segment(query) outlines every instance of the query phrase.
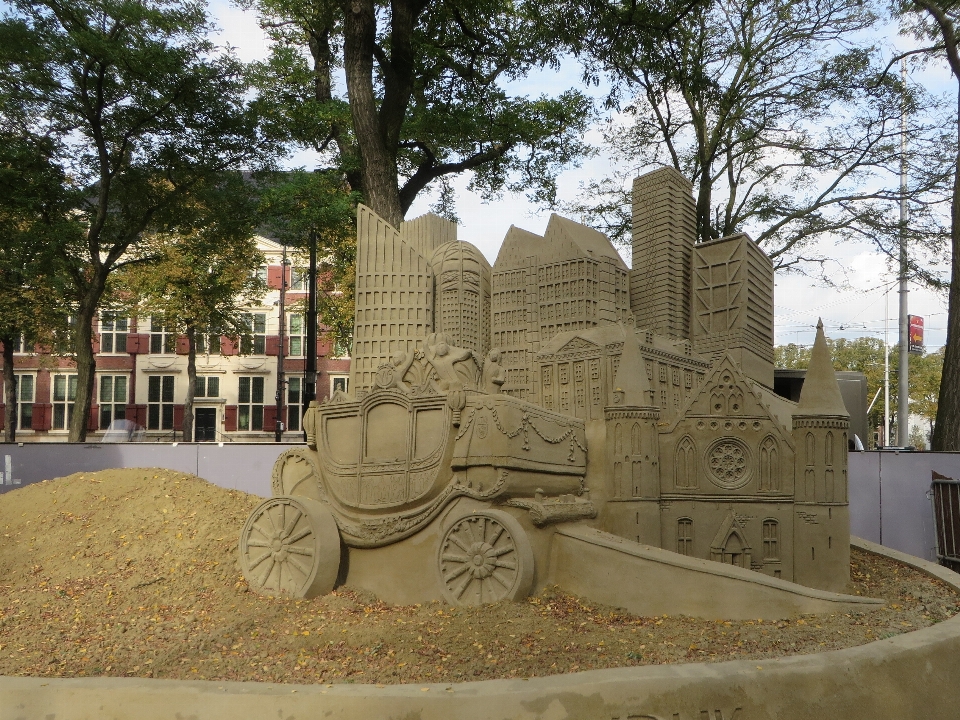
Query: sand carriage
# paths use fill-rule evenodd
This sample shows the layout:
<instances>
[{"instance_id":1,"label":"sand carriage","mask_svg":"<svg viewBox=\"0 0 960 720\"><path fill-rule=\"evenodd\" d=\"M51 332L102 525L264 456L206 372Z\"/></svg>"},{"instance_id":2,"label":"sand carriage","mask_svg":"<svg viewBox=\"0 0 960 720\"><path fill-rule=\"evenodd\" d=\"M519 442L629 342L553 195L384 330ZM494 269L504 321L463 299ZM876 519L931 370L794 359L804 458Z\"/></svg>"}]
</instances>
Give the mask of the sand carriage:
<instances>
[{"instance_id":1,"label":"sand carriage","mask_svg":"<svg viewBox=\"0 0 960 720\"><path fill-rule=\"evenodd\" d=\"M309 597L331 591L351 550L386 547L417 534L463 498L475 501L444 518L434 552L437 578L447 598L455 604L476 604L525 597L533 585L534 555L527 528L597 515L585 489L586 442L583 422L498 392L504 377L498 350L485 357L452 346L445 335L433 333L416 351L400 353L378 370L376 390L355 398L340 393L306 413L307 447L284 451L273 468L272 496L254 510L240 533L241 566L249 584L259 592ZM529 523L518 523L517 507L529 513Z\"/></svg>"}]
</instances>

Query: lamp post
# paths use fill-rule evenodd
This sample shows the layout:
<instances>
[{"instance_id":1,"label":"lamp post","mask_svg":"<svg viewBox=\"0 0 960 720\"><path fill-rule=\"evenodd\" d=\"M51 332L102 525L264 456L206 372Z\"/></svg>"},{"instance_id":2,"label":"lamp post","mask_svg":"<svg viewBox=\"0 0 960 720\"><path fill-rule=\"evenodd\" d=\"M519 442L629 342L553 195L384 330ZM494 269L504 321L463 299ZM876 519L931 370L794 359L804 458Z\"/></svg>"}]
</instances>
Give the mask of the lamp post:
<instances>
[{"instance_id":1,"label":"lamp post","mask_svg":"<svg viewBox=\"0 0 960 720\"><path fill-rule=\"evenodd\" d=\"M305 373L305 384L303 396L303 414L305 414L311 401L315 401L317 397L317 267L316 229L311 229L309 246L308 297L308 307L306 315L306 341L307 347Z\"/></svg>"},{"instance_id":2,"label":"lamp post","mask_svg":"<svg viewBox=\"0 0 960 720\"><path fill-rule=\"evenodd\" d=\"M283 405L283 397L285 386L284 360L285 318L285 297L287 285L287 248L284 242L281 269L281 279L279 309L279 341L277 367L276 406L275 435L275 442L281 442L284 426L282 413Z\"/></svg>"}]
</instances>

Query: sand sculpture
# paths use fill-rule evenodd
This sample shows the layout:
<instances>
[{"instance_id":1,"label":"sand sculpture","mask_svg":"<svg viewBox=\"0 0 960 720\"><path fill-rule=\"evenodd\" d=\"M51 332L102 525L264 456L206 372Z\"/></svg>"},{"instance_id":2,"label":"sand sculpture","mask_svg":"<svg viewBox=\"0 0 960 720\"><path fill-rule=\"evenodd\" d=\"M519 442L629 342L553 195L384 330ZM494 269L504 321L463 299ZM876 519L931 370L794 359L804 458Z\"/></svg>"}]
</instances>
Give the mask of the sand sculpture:
<instances>
[{"instance_id":1,"label":"sand sculpture","mask_svg":"<svg viewBox=\"0 0 960 720\"><path fill-rule=\"evenodd\" d=\"M358 210L356 317L350 389L307 411L307 446L284 452L273 469L273 496L254 511L241 533L241 565L252 588L304 596L327 592L344 579L407 602L443 598L456 605L522 598L545 582L562 553L554 545L559 528L597 532L600 559L609 547L659 549L660 556L713 561L707 571L743 580L745 570L820 590L841 591L849 577L849 539L846 464L848 423L821 326L799 404L773 394L773 268L765 254L744 234L698 244L695 239L694 204L689 183L673 169L660 169L634 181L633 266L628 269L605 235L554 214L543 236L511 227L492 269L475 246L456 240L456 225L430 214L394 228L365 207Z\"/></svg>"}]
</instances>

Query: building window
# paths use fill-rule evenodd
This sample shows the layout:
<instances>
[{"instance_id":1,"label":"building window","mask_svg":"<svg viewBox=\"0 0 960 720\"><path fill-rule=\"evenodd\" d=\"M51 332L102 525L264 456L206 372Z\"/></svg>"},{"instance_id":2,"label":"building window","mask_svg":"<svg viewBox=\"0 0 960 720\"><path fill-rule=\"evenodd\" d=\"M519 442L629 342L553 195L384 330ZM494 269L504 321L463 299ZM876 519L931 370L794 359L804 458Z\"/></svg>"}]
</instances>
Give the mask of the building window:
<instances>
[{"instance_id":1,"label":"building window","mask_svg":"<svg viewBox=\"0 0 960 720\"><path fill-rule=\"evenodd\" d=\"M268 269L266 265L262 265L255 270L253 274L256 280L265 285L267 284L268 276Z\"/></svg>"},{"instance_id":2,"label":"building window","mask_svg":"<svg viewBox=\"0 0 960 720\"><path fill-rule=\"evenodd\" d=\"M301 391L302 379L298 377L290 377L287 381L287 421L286 426L289 431L300 431L302 409L301 405L302 399Z\"/></svg>"},{"instance_id":3,"label":"building window","mask_svg":"<svg viewBox=\"0 0 960 720\"><path fill-rule=\"evenodd\" d=\"M127 399L128 377L124 375L101 375L99 391L99 429L104 430L108 429L113 421L125 419L125 414Z\"/></svg>"},{"instance_id":4,"label":"building window","mask_svg":"<svg viewBox=\"0 0 960 720\"><path fill-rule=\"evenodd\" d=\"M173 419L174 411L174 376L149 376L148 381L148 407L147 430L172 430L174 424Z\"/></svg>"},{"instance_id":5,"label":"building window","mask_svg":"<svg viewBox=\"0 0 960 720\"><path fill-rule=\"evenodd\" d=\"M219 333L197 333L195 336L196 353L207 355L219 355L221 352L221 337Z\"/></svg>"},{"instance_id":6,"label":"building window","mask_svg":"<svg viewBox=\"0 0 960 720\"><path fill-rule=\"evenodd\" d=\"M32 424L33 404L35 400L35 376L26 374L16 374L14 377L15 389L15 393L17 400L17 412L15 420L17 430L28 430L32 429Z\"/></svg>"},{"instance_id":7,"label":"building window","mask_svg":"<svg viewBox=\"0 0 960 720\"><path fill-rule=\"evenodd\" d=\"M129 328L129 320L124 317L117 317L112 314L106 313L101 315L100 326L100 354L117 353L126 353L126 341Z\"/></svg>"},{"instance_id":8,"label":"building window","mask_svg":"<svg viewBox=\"0 0 960 720\"><path fill-rule=\"evenodd\" d=\"M763 554L763 560L777 561L780 559L779 552L779 522L773 519L763 520L762 528Z\"/></svg>"},{"instance_id":9,"label":"building window","mask_svg":"<svg viewBox=\"0 0 960 720\"><path fill-rule=\"evenodd\" d=\"M246 354L261 355L265 354L266 332L266 313L244 313L242 317L246 329L241 337L241 354Z\"/></svg>"},{"instance_id":10,"label":"building window","mask_svg":"<svg viewBox=\"0 0 960 720\"><path fill-rule=\"evenodd\" d=\"M346 358L350 357L351 343L349 339L338 339L334 339L333 350L335 358Z\"/></svg>"},{"instance_id":11,"label":"building window","mask_svg":"<svg viewBox=\"0 0 960 720\"><path fill-rule=\"evenodd\" d=\"M219 376L197 376L195 386L195 398L217 398L220 396L219 385Z\"/></svg>"},{"instance_id":12,"label":"building window","mask_svg":"<svg viewBox=\"0 0 960 720\"><path fill-rule=\"evenodd\" d=\"M346 394L348 393L349 381L349 376L345 375L330 375L330 390L331 396L339 390Z\"/></svg>"},{"instance_id":13,"label":"building window","mask_svg":"<svg viewBox=\"0 0 960 720\"><path fill-rule=\"evenodd\" d=\"M33 352L33 345L26 342L24 336L20 335L16 340L14 344L14 354L27 354Z\"/></svg>"},{"instance_id":14,"label":"building window","mask_svg":"<svg viewBox=\"0 0 960 720\"><path fill-rule=\"evenodd\" d=\"M63 430L68 428L72 418L77 389L78 380L77 375L53 375L53 407L52 430Z\"/></svg>"},{"instance_id":15,"label":"building window","mask_svg":"<svg viewBox=\"0 0 960 720\"><path fill-rule=\"evenodd\" d=\"M693 520L689 518L680 518L677 522L677 553L684 555L691 556L693 552Z\"/></svg>"},{"instance_id":16,"label":"building window","mask_svg":"<svg viewBox=\"0 0 960 720\"><path fill-rule=\"evenodd\" d=\"M288 320L289 356L294 357L303 357L306 346L305 327L303 315L297 314L290 314Z\"/></svg>"},{"instance_id":17,"label":"building window","mask_svg":"<svg viewBox=\"0 0 960 720\"><path fill-rule=\"evenodd\" d=\"M307 291L308 287L308 283L309 271L304 268L291 268L291 280L290 289L294 291Z\"/></svg>"},{"instance_id":18,"label":"building window","mask_svg":"<svg viewBox=\"0 0 960 720\"><path fill-rule=\"evenodd\" d=\"M151 317L150 324L150 353L155 354L170 354L176 352L176 341L177 337L173 328L169 324L165 322L162 316Z\"/></svg>"},{"instance_id":19,"label":"building window","mask_svg":"<svg viewBox=\"0 0 960 720\"><path fill-rule=\"evenodd\" d=\"M264 376L240 376L239 380L238 407L238 431L263 431L263 423L264 381Z\"/></svg>"}]
</instances>

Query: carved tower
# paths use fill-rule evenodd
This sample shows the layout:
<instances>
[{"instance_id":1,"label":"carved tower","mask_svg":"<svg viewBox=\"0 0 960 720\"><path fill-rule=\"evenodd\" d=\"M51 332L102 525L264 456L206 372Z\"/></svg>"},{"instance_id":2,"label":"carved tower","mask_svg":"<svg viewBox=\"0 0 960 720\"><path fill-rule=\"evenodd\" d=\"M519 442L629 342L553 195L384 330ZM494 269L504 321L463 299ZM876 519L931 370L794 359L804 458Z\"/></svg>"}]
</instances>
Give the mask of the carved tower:
<instances>
[{"instance_id":1,"label":"carved tower","mask_svg":"<svg viewBox=\"0 0 960 720\"><path fill-rule=\"evenodd\" d=\"M653 394L635 330L621 326L624 338L612 392L612 404L604 408L608 488L602 523L607 530L642 543L656 545L660 544L660 474L658 425L661 410L654 405Z\"/></svg>"},{"instance_id":2,"label":"carved tower","mask_svg":"<svg viewBox=\"0 0 960 720\"><path fill-rule=\"evenodd\" d=\"M795 485L796 491L794 530L795 562L795 581L803 585L841 592L849 580L849 515L847 481L847 438L849 430L849 416L842 399L823 331L822 322L818 322L816 339L799 401L793 416L793 438L797 452Z\"/></svg>"}]
</instances>

